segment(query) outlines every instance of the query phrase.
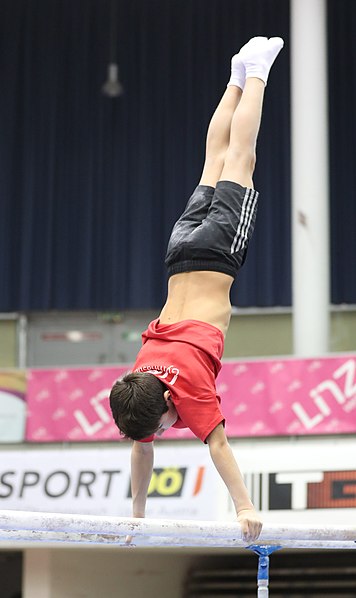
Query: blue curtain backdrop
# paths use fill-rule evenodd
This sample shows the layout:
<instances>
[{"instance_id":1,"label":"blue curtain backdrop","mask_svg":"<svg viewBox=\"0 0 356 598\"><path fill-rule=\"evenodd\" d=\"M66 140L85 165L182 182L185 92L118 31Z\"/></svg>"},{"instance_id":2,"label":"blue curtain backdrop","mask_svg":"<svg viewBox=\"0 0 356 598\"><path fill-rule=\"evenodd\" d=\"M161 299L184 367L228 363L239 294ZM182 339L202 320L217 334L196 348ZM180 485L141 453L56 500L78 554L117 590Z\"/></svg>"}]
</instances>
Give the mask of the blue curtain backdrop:
<instances>
[{"instance_id":1,"label":"blue curtain backdrop","mask_svg":"<svg viewBox=\"0 0 356 598\"><path fill-rule=\"evenodd\" d=\"M356 112L355 108L356 104L356 0L328 0L329 81L330 170L331 251L332 259L331 267L332 295L334 303L356 303Z\"/></svg>"},{"instance_id":2,"label":"blue curtain backdrop","mask_svg":"<svg viewBox=\"0 0 356 598\"><path fill-rule=\"evenodd\" d=\"M159 308L165 296L166 276L163 262L166 244L173 224L199 178L203 161L206 125L228 81L230 56L253 34L282 35L287 44L272 72L267 90L263 122L258 147L258 161L255 183L262 195L257 224L247 260L234 287L232 301L241 306L291 305L290 243L289 2L285 0L117 0L117 56L125 94L114 100L101 95L109 56L110 0L0 0L0 184L1 202L0 225L0 310ZM343 234L343 226L355 223L355 204L351 197L355 182L352 168L346 169L355 152L344 156L345 136L351 151L355 139L346 123L343 128L335 122L330 135L334 144L332 182L334 209L332 222L333 254L333 298L337 301L356 301L355 267L351 278L346 271L345 256L355 253L355 240ZM345 11L342 22L329 19L329 35L339 52L329 52L334 69L331 89L339 121L346 103L351 109L353 99L338 96L345 81L338 65L350 44L355 44L350 16L355 16L351 1L335 2L329 2L329 11ZM343 159L343 174L336 171ZM342 194L339 181L349 191Z\"/></svg>"},{"instance_id":3,"label":"blue curtain backdrop","mask_svg":"<svg viewBox=\"0 0 356 598\"><path fill-rule=\"evenodd\" d=\"M201 174L207 124L229 77L231 55L253 34L283 35L288 45L271 75L258 152L260 161L255 186L261 189L261 205L255 237L233 299L241 305L284 305L290 303L289 138L288 1L276 0L118 0L117 54L125 95L115 100L101 95L109 56L110 1L104 0L0 0L0 161L1 167L0 274L0 310L157 308L165 297L166 277L163 261L170 230Z\"/></svg>"}]
</instances>

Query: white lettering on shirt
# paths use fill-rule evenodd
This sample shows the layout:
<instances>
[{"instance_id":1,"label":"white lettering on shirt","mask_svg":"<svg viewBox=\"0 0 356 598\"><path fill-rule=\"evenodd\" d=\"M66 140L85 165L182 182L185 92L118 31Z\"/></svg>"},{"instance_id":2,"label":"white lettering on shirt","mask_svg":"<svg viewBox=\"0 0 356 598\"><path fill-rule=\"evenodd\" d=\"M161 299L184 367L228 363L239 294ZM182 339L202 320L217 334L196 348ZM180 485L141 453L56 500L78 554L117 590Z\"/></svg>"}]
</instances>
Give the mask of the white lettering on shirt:
<instances>
[{"instance_id":1,"label":"white lettering on shirt","mask_svg":"<svg viewBox=\"0 0 356 598\"><path fill-rule=\"evenodd\" d=\"M149 365L143 366L134 370L137 372L148 373L152 374L161 379L166 381L165 382L170 385L173 386L177 380L179 375L179 369L172 365L168 366L169 367L163 366L153 365Z\"/></svg>"}]
</instances>

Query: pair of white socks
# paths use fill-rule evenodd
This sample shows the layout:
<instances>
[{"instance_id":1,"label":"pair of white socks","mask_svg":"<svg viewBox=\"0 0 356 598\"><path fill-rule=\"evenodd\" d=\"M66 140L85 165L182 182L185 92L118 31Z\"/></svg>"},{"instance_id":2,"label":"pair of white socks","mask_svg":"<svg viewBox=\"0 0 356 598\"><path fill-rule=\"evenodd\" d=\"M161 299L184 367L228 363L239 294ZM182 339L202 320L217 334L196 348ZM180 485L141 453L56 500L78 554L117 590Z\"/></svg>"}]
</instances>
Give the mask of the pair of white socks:
<instances>
[{"instance_id":1,"label":"pair of white socks","mask_svg":"<svg viewBox=\"0 0 356 598\"><path fill-rule=\"evenodd\" d=\"M242 91L247 77L255 77L261 79L266 85L271 67L284 44L282 38L278 37L274 37L269 39L265 37L255 37L242 47L238 54L234 55L231 61L231 76L228 85L238 86Z\"/></svg>"}]
</instances>

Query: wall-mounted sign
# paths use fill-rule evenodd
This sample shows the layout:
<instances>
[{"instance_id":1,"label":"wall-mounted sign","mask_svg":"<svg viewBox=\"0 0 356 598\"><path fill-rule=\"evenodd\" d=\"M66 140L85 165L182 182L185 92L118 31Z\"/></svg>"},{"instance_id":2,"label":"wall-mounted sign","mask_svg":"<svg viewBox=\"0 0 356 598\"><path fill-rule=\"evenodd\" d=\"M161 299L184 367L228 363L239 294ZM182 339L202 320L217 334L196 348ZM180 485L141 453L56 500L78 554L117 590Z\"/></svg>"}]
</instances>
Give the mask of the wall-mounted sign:
<instances>
[{"instance_id":1,"label":"wall-mounted sign","mask_svg":"<svg viewBox=\"0 0 356 598\"><path fill-rule=\"evenodd\" d=\"M289 359L225 362L217 381L217 392L221 396L223 410L226 420L226 430L229 437L293 436L352 433L356 433L356 357L345 356L310 359ZM28 415L26 440L38 442L65 441L116 440L120 438L117 429L112 420L108 399L113 382L126 371L129 367L105 368L31 370L28 375ZM193 438L192 433L188 429L177 430L171 429L164 434L164 438Z\"/></svg>"}]
</instances>

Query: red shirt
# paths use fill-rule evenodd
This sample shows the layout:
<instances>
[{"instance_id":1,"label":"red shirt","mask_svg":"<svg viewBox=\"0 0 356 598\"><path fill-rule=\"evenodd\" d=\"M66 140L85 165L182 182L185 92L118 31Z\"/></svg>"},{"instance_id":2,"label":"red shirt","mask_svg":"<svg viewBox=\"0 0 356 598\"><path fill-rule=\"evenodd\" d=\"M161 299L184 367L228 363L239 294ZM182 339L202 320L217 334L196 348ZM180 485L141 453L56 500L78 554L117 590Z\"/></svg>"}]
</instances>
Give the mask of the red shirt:
<instances>
[{"instance_id":1,"label":"red shirt","mask_svg":"<svg viewBox=\"0 0 356 598\"><path fill-rule=\"evenodd\" d=\"M222 332L213 325L195 320L186 320L172 324L160 324L158 319L151 322L148 328L142 335L143 346L137 356L133 371L148 372L157 376L170 391L170 395L178 414L178 420L172 427L179 428L188 427L199 438L205 442L206 438L219 423L224 422L224 418L220 407L220 398L216 393L215 380L221 368L221 361L224 345L224 338ZM153 441L154 435L142 441L144 442Z\"/></svg>"}]
</instances>

